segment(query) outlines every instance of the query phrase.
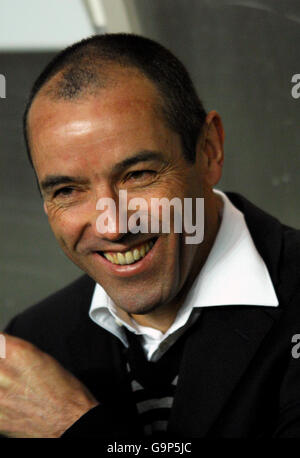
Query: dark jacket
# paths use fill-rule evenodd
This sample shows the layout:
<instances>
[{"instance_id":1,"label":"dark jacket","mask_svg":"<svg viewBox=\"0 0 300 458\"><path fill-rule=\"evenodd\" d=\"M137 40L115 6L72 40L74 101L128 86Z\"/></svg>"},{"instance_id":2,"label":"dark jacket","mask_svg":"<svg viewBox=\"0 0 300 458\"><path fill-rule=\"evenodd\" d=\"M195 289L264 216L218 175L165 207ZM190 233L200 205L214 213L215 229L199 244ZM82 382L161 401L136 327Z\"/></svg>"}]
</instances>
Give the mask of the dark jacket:
<instances>
[{"instance_id":1,"label":"dark jacket","mask_svg":"<svg viewBox=\"0 0 300 458\"><path fill-rule=\"evenodd\" d=\"M257 249L266 263L279 299L279 307L235 306L203 308L199 326L188 336L180 367L180 375L169 423L169 434L177 438L186 437L300 437L300 360L292 357L292 336L300 333L300 231L282 225L279 221L263 212L238 194L227 193L233 204L243 212L249 229ZM44 351L49 353L83 382L101 403L82 417L65 433L65 437L133 437L139 434L138 420L131 399L129 383L126 374L122 343L114 336L94 323L89 317L88 313L95 284L88 276L84 276L70 285L15 317L6 328L6 332L30 341Z\"/></svg>"}]
</instances>

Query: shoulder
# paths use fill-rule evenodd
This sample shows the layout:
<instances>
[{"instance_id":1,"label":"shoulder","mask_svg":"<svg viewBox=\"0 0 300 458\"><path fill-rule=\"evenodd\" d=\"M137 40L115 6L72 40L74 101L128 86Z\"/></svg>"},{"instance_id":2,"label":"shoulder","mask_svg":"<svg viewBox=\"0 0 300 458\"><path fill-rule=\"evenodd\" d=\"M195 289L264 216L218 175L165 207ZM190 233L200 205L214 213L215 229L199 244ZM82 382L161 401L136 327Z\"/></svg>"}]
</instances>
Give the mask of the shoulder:
<instances>
[{"instance_id":1,"label":"shoulder","mask_svg":"<svg viewBox=\"0 0 300 458\"><path fill-rule=\"evenodd\" d=\"M226 193L229 198L236 207L244 214L245 220L255 245L257 249L264 261L268 269L275 288L281 302L286 304L290 302L295 296L299 296L300 290L300 230L293 228L281 223L278 219L272 216L256 206L241 195L234 193Z\"/></svg>"},{"instance_id":2,"label":"shoulder","mask_svg":"<svg viewBox=\"0 0 300 458\"><path fill-rule=\"evenodd\" d=\"M290 302L296 297L300 298L300 231L287 226L282 226L282 248L279 269L280 273L279 286L283 293L287 294L287 298ZM300 299L299 301L299 307L300 305Z\"/></svg>"},{"instance_id":3,"label":"shoulder","mask_svg":"<svg viewBox=\"0 0 300 458\"><path fill-rule=\"evenodd\" d=\"M95 283L90 277L84 275L65 287L27 309L13 318L6 328L5 332L32 342L41 348L47 346L49 341L54 339L59 340L59 336L73 333L78 323L89 319L88 312L94 289Z\"/></svg>"}]
</instances>

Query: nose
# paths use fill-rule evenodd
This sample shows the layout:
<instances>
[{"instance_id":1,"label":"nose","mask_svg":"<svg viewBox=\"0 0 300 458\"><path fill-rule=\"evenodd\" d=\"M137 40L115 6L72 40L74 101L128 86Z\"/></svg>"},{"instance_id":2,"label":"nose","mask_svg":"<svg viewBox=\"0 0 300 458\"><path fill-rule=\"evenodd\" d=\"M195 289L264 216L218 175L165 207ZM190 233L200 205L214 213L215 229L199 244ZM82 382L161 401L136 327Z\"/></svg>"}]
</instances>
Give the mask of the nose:
<instances>
[{"instance_id":1,"label":"nose","mask_svg":"<svg viewBox=\"0 0 300 458\"><path fill-rule=\"evenodd\" d=\"M124 190L117 193L110 189L107 189L105 193L98 194L96 205L96 217L94 223L94 231L96 232L97 236L106 241L115 242L119 241L124 237L127 232L127 196L124 195Z\"/></svg>"}]
</instances>

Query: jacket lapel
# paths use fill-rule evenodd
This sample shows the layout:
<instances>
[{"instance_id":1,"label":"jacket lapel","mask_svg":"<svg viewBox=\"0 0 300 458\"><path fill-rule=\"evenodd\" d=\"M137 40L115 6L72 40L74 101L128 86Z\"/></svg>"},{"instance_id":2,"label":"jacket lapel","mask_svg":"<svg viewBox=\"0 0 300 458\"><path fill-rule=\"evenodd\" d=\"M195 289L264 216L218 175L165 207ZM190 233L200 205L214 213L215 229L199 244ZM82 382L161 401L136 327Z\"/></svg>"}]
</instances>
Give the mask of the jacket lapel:
<instances>
[{"instance_id":1,"label":"jacket lapel","mask_svg":"<svg viewBox=\"0 0 300 458\"><path fill-rule=\"evenodd\" d=\"M169 433L193 437L202 437L206 435L223 408L255 354L262 341L272 326L274 320L281 312L277 309L267 314L264 307L236 306L214 307L204 310L192 333L188 338L181 365L177 389L169 424Z\"/></svg>"}]
</instances>

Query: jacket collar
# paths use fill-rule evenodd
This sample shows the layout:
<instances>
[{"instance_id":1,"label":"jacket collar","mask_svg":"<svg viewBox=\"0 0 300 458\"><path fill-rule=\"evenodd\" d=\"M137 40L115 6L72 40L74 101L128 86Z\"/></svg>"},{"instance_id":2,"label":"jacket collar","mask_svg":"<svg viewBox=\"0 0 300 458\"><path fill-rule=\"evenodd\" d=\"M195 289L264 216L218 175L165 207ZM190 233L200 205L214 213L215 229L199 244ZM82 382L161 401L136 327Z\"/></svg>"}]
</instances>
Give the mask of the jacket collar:
<instances>
[{"instance_id":1,"label":"jacket collar","mask_svg":"<svg viewBox=\"0 0 300 458\"><path fill-rule=\"evenodd\" d=\"M278 220L257 207L239 194L230 192L226 192L226 194L234 205L244 214L245 220L255 245L267 266L273 283L276 289L279 285L280 254L282 247L282 225Z\"/></svg>"},{"instance_id":2,"label":"jacket collar","mask_svg":"<svg viewBox=\"0 0 300 458\"><path fill-rule=\"evenodd\" d=\"M281 308L236 306L214 307L203 310L200 322L188 339L181 364L180 375L173 407L170 418L169 427L170 432L176 434L201 437L206 436L240 380L261 344L264 338L281 314ZM276 219L266 214L241 196L228 192L229 199L244 213L247 224L257 249L263 258L268 268L275 288L279 293L279 264L282 241L282 226Z\"/></svg>"}]
</instances>

